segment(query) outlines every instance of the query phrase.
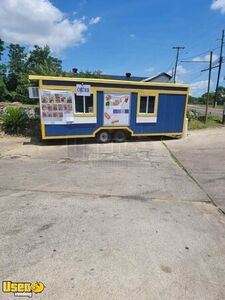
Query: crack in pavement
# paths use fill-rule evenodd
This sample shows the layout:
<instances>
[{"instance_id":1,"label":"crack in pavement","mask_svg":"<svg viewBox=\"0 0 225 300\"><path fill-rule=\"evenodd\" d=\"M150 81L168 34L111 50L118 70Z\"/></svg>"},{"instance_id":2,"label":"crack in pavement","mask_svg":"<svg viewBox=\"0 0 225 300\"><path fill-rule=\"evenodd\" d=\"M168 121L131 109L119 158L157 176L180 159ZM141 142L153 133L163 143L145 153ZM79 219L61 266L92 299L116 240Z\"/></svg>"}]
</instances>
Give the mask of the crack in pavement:
<instances>
[{"instance_id":1,"label":"crack in pavement","mask_svg":"<svg viewBox=\"0 0 225 300\"><path fill-rule=\"evenodd\" d=\"M183 170L192 181L203 191L209 200L218 210L224 214L225 214L217 205L213 199L209 194L202 186L190 173L181 162L170 149L164 141L161 141L162 143L169 153L173 161L177 164L179 168Z\"/></svg>"},{"instance_id":2,"label":"crack in pavement","mask_svg":"<svg viewBox=\"0 0 225 300\"><path fill-rule=\"evenodd\" d=\"M203 200L186 200L168 199L164 199L156 198L146 197L142 195L122 195L110 194L92 193L88 193L73 191L60 191L54 190L32 189L24 189L14 188L0 187L0 190L5 190L5 191L34 193L32 192L42 193L61 194L66 195L64 194L70 195L91 196L98 197L103 199L112 198L117 198L126 200L134 200L142 202L153 201L171 202L182 203L198 203L211 204L211 201Z\"/></svg>"}]
</instances>

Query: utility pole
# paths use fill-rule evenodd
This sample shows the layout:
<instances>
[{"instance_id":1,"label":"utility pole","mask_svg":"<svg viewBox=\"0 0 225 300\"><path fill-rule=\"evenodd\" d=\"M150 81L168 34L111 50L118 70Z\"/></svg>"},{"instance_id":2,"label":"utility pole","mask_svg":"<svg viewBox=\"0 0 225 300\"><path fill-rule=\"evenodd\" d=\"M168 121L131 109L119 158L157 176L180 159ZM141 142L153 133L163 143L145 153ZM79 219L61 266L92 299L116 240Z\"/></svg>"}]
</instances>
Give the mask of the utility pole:
<instances>
[{"instance_id":1,"label":"utility pole","mask_svg":"<svg viewBox=\"0 0 225 300\"><path fill-rule=\"evenodd\" d=\"M172 75L171 79L173 80L174 76L174 67L172 68L172 72L171 77Z\"/></svg>"},{"instance_id":2,"label":"utility pole","mask_svg":"<svg viewBox=\"0 0 225 300\"><path fill-rule=\"evenodd\" d=\"M172 48L177 50L177 52L176 59L174 73L174 83L176 83L176 78L177 68L179 57L179 53L181 49L185 49L185 47L177 46Z\"/></svg>"},{"instance_id":3,"label":"utility pole","mask_svg":"<svg viewBox=\"0 0 225 300\"><path fill-rule=\"evenodd\" d=\"M216 87L214 98L213 107L215 108L217 104L218 89L219 85L221 71L223 60L223 53L224 37L224 30L222 31L221 46L220 51L219 64L218 73Z\"/></svg>"},{"instance_id":4,"label":"utility pole","mask_svg":"<svg viewBox=\"0 0 225 300\"><path fill-rule=\"evenodd\" d=\"M206 102L205 117L205 123L207 122L208 114L208 108L210 93L210 88L211 78L212 62L213 53L211 50L210 55L209 70L208 80L208 84L207 97Z\"/></svg>"}]
</instances>

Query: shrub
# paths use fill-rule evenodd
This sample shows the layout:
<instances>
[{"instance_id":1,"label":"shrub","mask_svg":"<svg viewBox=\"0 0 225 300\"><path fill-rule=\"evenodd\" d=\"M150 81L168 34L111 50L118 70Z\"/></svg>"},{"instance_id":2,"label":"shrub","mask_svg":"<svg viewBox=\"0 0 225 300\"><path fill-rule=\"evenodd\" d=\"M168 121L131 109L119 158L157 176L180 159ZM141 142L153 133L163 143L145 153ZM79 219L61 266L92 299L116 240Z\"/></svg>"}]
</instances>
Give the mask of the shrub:
<instances>
[{"instance_id":1,"label":"shrub","mask_svg":"<svg viewBox=\"0 0 225 300\"><path fill-rule=\"evenodd\" d=\"M193 110L191 110L187 112L187 117L189 120L193 119L198 120L198 119L200 115L197 111Z\"/></svg>"},{"instance_id":2,"label":"shrub","mask_svg":"<svg viewBox=\"0 0 225 300\"><path fill-rule=\"evenodd\" d=\"M24 110L23 108L9 107L7 107L3 113L1 117L2 123L2 128L5 133L12 134L21 134L25 133L26 130L28 125L29 119L27 114Z\"/></svg>"}]
</instances>

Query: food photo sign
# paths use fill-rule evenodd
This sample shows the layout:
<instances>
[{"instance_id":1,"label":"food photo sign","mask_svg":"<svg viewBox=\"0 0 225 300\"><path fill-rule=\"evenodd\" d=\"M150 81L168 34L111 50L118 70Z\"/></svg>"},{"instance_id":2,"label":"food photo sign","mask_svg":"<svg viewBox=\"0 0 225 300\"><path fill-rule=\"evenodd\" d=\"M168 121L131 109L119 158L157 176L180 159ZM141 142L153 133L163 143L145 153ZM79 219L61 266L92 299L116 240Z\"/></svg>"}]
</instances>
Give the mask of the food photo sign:
<instances>
[{"instance_id":1,"label":"food photo sign","mask_svg":"<svg viewBox=\"0 0 225 300\"><path fill-rule=\"evenodd\" d=\"M128 126L129 124L130 108L130 94L116 93L104 93L104 125L107 126Z\"/></svg>"},{"instance_id":2,"label":"food photo sign","mask_svg":"<svg viewBox=\"0 0 225 300\"><path fill-rule=\"evenodd\" d=\"M74 118L73 113L73 109L74 97L73 93L68 91L46 90L40 90L40 107L41 119L43 124L67 124L73 122Z\"/></svg>"}]
</instances>

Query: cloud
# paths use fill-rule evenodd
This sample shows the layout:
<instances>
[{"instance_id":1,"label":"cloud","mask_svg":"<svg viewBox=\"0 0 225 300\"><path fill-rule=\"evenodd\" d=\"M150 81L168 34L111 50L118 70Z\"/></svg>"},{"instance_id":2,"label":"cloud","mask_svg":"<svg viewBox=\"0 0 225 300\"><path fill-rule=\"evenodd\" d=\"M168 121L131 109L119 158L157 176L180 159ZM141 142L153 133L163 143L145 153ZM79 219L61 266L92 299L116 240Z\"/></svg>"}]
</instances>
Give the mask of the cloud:
<instances>
[{"instance_id":1,"label":"cloud","mask_svg":"<svg viewBox=\"0 0 225 300\"><path fill-rule=\"evenodd\" d=\"M193 90L197 90L207 88L208 84L208 80L201 80L203 81L198 81L191 84L190 85L191 89Z\"/></svg>"},{"instance_id":2,"label":"cloud","mask_svg":"<svg viewBox=\"0 0 225 300\"><path fill-rule=\"evenodd\" d=\"M204 61L209 62L210 58L210 55L206 55L204 56L198 56L192 59L192 61L196 61L196 62L200 61ZM215 62L218 58L219 57L215 54L213 54L212 58L212 62Z\"/></svg>"},{"instance_id":3,"label":"cloud","mask_svg":"<svg viewBox=\"0 0 225 300\"><path fill-rule=\"evenodd\" d=\"M204 93L206 93L208 85L208 80L201 80L203 81L198 81L190 84L190 94L192 95L199 96L203 94ZM211 80L211 86L215 85L214 84L213 80L212 82Z\"/></svg>"},{"instance_id":4,"label":"cloud","mask_svg":"<svg viewBox=\"0 0 225 300\"><path fill-rule=\"evenodd\" d=\"M145 69L144 72L148 73L152 73L154 71L154 67L149 67Z\"/></svg>"},{"instance_id":5,"label":"cloud","mask_svg":"<svg viewBox=\"0 0 225 300\"><path fill-rule=\"evenodd\" d=\"M89 24L92 25L99 23L101 21L101 17L97 16L98 17L94 17L90 19Z\"/></svg>"},{"instance_id":6,"label":"cloud","mask_svg":"<svg viewBox=\"0 0 225 300\"><path fill-rule=\"evenodd\" d=\"M182 65L178 65L177 67L176 76L184 75L188 73L187 69L185 69ZM168 74L172 74L174 72L174 68L173 70L168 70L167 72Z\"/></svg>"},{"instance_id":7,"label":"cloud","mask_svg":"<svg viewBox=\"0 0 225 300\"><path fill-rule=\"evenodd\" d=\"M213 3L211 5L211 9L216 10L220 10L223 15L225 12L225 0L213 0Z\"/></svg>"},{"instance_id":8,"label":"cloud","mask_svg":"<svg viewBox=\"0 0 225 300\"><path fill-rule=\"evenodd\" d=\"M48 0L1 0L0 11L0 35L2 39L9 43L18 43L29 46L36 44L41 45L39 46L49 45L52 51L58 52L68 47L78 46L86 41L85 34L88 29L88 25L81 19L76 19L70 20L56 7Z\"/></svg>"},{"instance_id":9,"label":"cloud","mask_svg":"<svg viewBox=\"0 0 225 300\"><path fill-rule=\"evenodd\" d=\"M181 65L178 65L177 68L177 76L187 74L188 71Z\"/></svg>"},{"instance_id":10,"label":"cloud","mask_svg":"<svg viewBox=\"0 0 225 300\"><path fill-rule=\"evenodd\" d=\"M133 34L129 34L129 37L133 39L134 37L135 39L136 35L132 33Z\"/></svg>"}]
</instances>

